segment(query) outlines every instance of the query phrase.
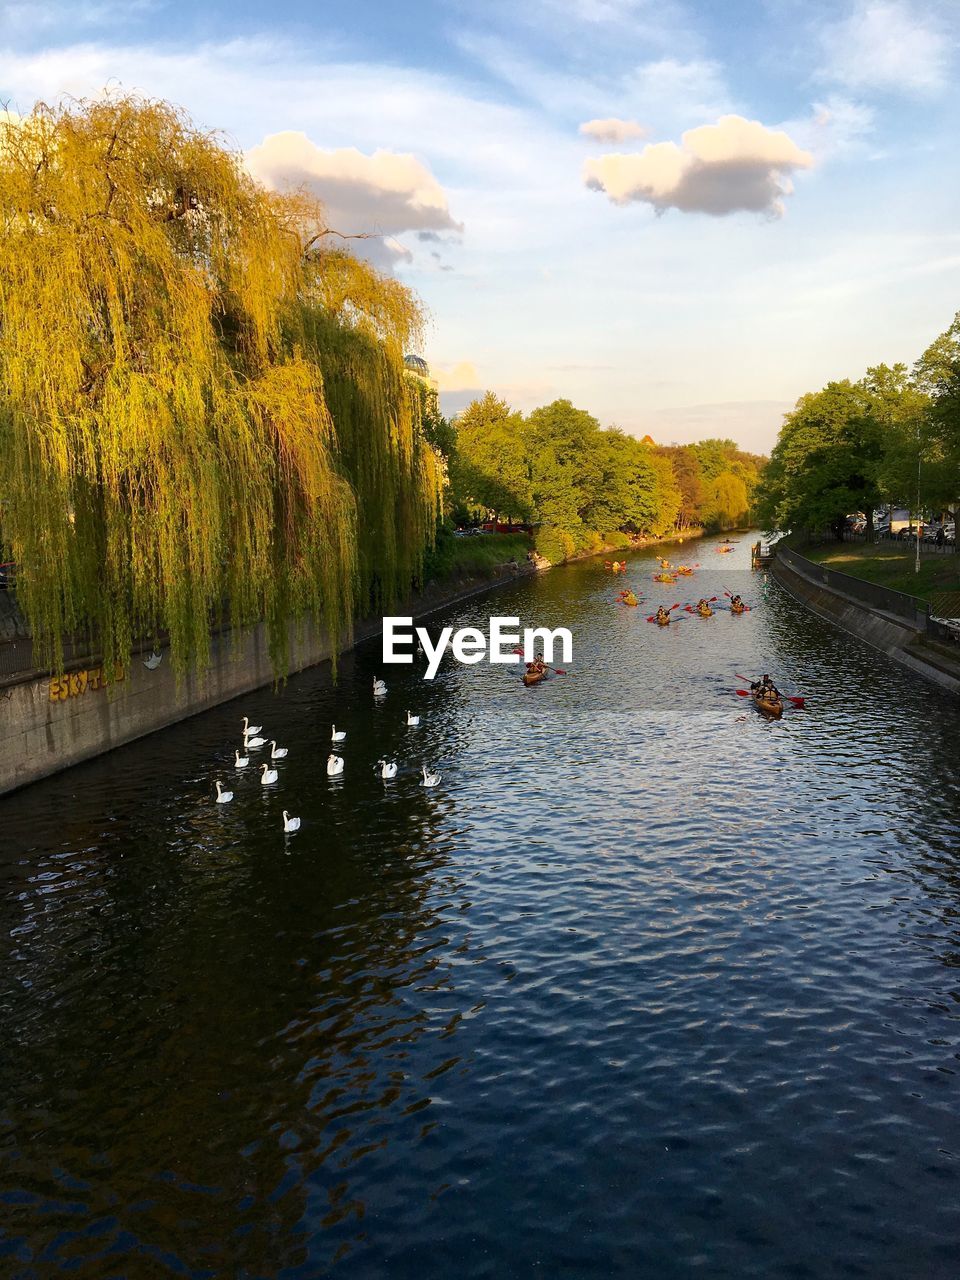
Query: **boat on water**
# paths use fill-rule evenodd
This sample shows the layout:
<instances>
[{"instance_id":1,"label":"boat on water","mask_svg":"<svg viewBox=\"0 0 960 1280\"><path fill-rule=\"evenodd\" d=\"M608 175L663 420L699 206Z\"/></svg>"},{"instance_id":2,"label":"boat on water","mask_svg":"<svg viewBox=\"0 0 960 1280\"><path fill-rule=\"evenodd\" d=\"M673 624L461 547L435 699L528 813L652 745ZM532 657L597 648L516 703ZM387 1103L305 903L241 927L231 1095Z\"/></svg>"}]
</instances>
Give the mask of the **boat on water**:
<instances>
[{"instance_id":1,"label":"boat on water","mask_svg":"<svg viewBox=\"0 0 960 1280\"><path fill-rule=\"evenodd\" d=\"M653 575L653 580L658 582L667 583L674 583L677 578L673 575L662 573Z\"/></svg>"},{"instance_id":2,"label":"boat on water","mask_svg":"<svg viewBox=\"0 0 960 1280\"><path fill-rule=\"evenodd\" d=\"M528 687L536 685L546 680L547 674L547 670L527 670L522 677L524 685Z\"/></svg>"},{"instance_id":3,"label":"boat on water","mask_svg":"<svg viewBox=\"0 0 960 1280\"><path fill-rule=\"evenodd\" d=\"M697 606L696 612L702 617L707 618L713 616L713 610L708 606Z\"/></svg>"},{"instance_id":4,"label":"boat on water","mask_svg":"<svg viewBox=\"0 0 960 1280\"><path fill-rule=\"evenodd\" d=\"M730 612L736 615L743 614L746 610L746 606L742 604L738 605L730 605Z\"/></svg>"},{"instance_id":5,"label":"boat on water","mask_svg":"<svg viewBox=\"0 0 960 1280\"><path fill-rule=\"evenodd\" d=\"M768 718L779 719L783 713L783 700L779 697L761 696L759 692L755 691L752 696L754 704L759 712Z\"/></svg>"}]
</instances>

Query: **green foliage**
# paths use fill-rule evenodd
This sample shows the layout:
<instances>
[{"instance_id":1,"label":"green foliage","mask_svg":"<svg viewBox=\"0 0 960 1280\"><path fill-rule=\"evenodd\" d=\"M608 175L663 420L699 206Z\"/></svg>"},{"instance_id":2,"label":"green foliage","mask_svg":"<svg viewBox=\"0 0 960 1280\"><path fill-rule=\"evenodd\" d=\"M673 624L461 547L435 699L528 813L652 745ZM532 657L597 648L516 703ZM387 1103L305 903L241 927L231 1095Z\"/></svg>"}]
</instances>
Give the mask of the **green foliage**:
<instances>
[{"instance_id":1,"label":"green foliage","mask_svg":"<svg viewBox=\"0 0 960 1280\"><path fill-rule=\"evenodd\" d=\"M702 523L703 487L701 465L694 446L669 445L657 448L657 453L669 461L680 496L676 522L677 528L682 530Z\"/></svg>"},{"instance_id":2,"label":"green foliage","mask_svg":"<svg viewBox=\"0 0 960 1280\"><path fill-rule=\"evenodd\" d=\"M537 531L535 539L536 550L539 554L552 563L556 564L568 559L576 553L577 546L573 538L567 531L547 525L541 525Z\"/></svg>"},{"instance_id":3,"label":"green foliage","mask_svg":"<svg viewBox=\"0 0 960 1280\"><path fill-rule=\"evenodd\" d=\"M524 521L529 518L533 502L525 443L522 415L512 412L504 401L489 392L485 396L471 403L455 421L455 446L450 463L451 486L456 497L464 506L497 516L504 516L510 521Z\"/></svg>"},{"instance_id":4,"label":"green foliage","mask_svg":"<svg viewBox=\"0 0 960 1280\"><path fill-rule=\"evenodd\" d=\"M41 653L57 668L65 635L83 629L99 639L108 668L125 661L135 640L167 633L177 670L206 660L212 620L242 625L266 618L276 670L284 671L289 617L310 616L326 624L334 641L349 627L356 598L391 598L408 584L434 526L441 471L403 374L403 349L420 328L420 306L404 287L325 245L323 209L305 197L272 195L252 181L238 159L167 104L111 98L62 108L37 107L30 116L0 125L0 310L2 314L0 438L5 542L20 566L18 593Z\"/></svg>"},{"instance_id":5,"label":"green foliage","mask_svg":"<svg viewBox=\"0 0 960 1280\"><path fill-rule=\"evenodd\" d=\"M829 384L822 391L804 396L786 419L764 477L765 495L760 514L771 527L815 528L830 525L839 534L845 514L862 510L871 521L873 509L882 502L916 508L920 464L920 504L938 509L956 501L960 480L948 422L953 401L950 357L959 355L949 331L929 348L912 375L905 364L872 366L856 384L848 380ZM960 390L960 362L957 358L957 386Z\"/></svg>"},{"instance_id":6,"label":"green foliage","mask_svg":"<svg viewBox=\"0 0 960 1280\"><path fill-rule=\"evenodd\" d=\"M655 449L615 428L602 430L597 419L563 399L535 410L525 419L490 392L469 405L456 421L457 445L450 466L454 506L510 519L531 520L538 524L537 549L553 562L611 545L628 545L627 532L665 533L674 524L682 497L669 460Z\"/></svg>"},{"instance_id":7,"label":"green foliage","mask_svg":"<svg viewBox=\"0 0 960 1280\"><path fill-rule=\"evenodd\" d=\"M778 528L838 525L848 511L871 510L881 498L880 471L883 455L881 426L871 411L870 395L864 384L846 381L829 383L822 391L802 396L793 412L787 415L765 476L766 494L761 510L767 523Z\"/></svg>"},{"instance_id":8,"label":"green foliage","mask_svg":"<svg viewBox=\"0 0 960 1280\"><path fill-rule=\"evenodd\" d=\"M438 533L435 544L424 556L423 579L425 583L432 580L488 573L497 567L514 560L523 564L534 542L527 534L498 534L461 538L456 537L449 528L444 527Z\"/></svg>"},{"instance_id":9,"label":"green foliage","mask_svg":"<svg viewBox=\"0 0 960 1280\"><path fill-rule=\"evenodd\" d=\"M924 490L931 507L943 506L956 517L960 510L960 313L958 313L947 330L934 341L914 367L914 376L918 389L929 398L929 408L924 418L922 448Z\"/></svg>"},{"instance_id":10,"label":"green foliage","mask_svg":"<svg viewBox=\"0 0 960 1280\"><path fill-rule=\"evenodd\" d=\"M740 476L729 470L724 470L704 483L701 516L704 524L708 527L720 530L728 530L738 527L747 521L749 514L749 501L746 484Z\"/></svg>"}]
</instances>

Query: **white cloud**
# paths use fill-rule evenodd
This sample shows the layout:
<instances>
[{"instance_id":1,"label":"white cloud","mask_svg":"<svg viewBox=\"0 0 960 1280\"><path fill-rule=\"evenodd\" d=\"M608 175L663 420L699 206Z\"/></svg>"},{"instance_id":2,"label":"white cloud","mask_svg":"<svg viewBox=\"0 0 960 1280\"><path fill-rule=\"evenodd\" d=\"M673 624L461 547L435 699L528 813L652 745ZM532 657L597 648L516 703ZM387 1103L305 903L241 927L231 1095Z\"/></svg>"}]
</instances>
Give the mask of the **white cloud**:
<instances>
[{"instance_id":1,"label":"white cloud","mask_svg":"<svg viewBox=\"0 0 960 1280\"><path fill-rule=\"evenodd\" d=\"M838 82L850 88L926 94L941 88L947 83L952 41L932 22L921 17L913 6L894 0L859 0L851 14L840 22L830 24L820 33L826 60L819 74L821 79Z\"/></svg>"},{"instance_id":2,"label":"white cloud","mask_svg":"<svg viewBox=\"0 0 960 1280\"><path fill-rule=\"evenodd\" d=\"M637 202L650 204L660 213L671 207L687 212L702 212L720 216L741 210L761 212L777 218L783 215L783 197L792 191L789 173L812 165L812 156L798 147L787 134L731 114L715 123L684 132L679 145L669 142L650 144L639 153L606 155L586 162L584 177L587 187L605 192L613 203L621 205Z\"/></svg>"},{"instance_id":3,"label":"white cloud","mask_svg":"<svg viewBox=\"0 0 960 1280\"><path fill-rule=\"evenodd\" d=\"M475 364L469 361L460 361L452 365L431 366L431 374L436 380L440 391L444 393L453 392L460 392L477 388L480 384L480 379Z\"/></svg>"},{"instance_id":4,"label":"white cloud","mask_svg":"<svg viewBox=\"0 0 960 1280\"><path fill-rule=\"evenodd\" d=\"M626 141L633 138L642 138L648 136L650 132L649 128L637 122L613 117L586 121L579 126L579 133L596 141L613 143Z\"/></svg>"},{"instance_id":5,"label":"white cloud","mask_svg":"<svg viewBox=\"0 0 960 1280\"><path fill-rule=\"evenodd\" d=\"M316 146L303 132L288 131L267 136L262 143L245 153L247 168L258 179L277 190L307 188L325 204L329 227L346 234L372 234L382 236L382 240L357 241L353 247L385 266L398 256L409 260L412 255L395 237L407 232L434 233L463 231L451 214L446 193L429 169L412 154L401 154L381 149L367 156L355 148L328 150Z\"/></svg>"}]
</instances>

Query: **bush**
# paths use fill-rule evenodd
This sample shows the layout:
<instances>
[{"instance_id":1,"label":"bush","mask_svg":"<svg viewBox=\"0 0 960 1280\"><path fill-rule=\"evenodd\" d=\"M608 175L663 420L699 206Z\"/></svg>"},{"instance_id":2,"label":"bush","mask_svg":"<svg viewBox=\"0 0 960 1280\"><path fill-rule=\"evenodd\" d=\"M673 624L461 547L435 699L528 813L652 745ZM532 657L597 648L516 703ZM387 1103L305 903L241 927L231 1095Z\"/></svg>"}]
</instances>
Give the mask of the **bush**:
<instances>
[{"instance_id":1,"label":"bush","mask_svg":"<svg viewBox=\"0 0 960 1280\"><path fill-rule=\"evenodd\" d=\"M576 549L573 537L565 530L543 525L536 535L536 548L539 554L555 565L569 558L574 554Z\"/></svg>"}]
</instances>

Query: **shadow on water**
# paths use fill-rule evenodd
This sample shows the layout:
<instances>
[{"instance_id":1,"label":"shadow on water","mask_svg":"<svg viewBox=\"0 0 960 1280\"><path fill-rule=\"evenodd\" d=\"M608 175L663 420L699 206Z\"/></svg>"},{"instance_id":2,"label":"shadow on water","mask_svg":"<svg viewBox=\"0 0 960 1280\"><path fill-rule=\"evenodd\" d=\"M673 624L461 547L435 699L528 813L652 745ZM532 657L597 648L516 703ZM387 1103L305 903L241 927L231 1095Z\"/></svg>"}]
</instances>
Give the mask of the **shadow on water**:
<instances>
[{"instance_id":1,"label":"shadow on water","mask_svg":"<svg viewBox=\"0 0 960 1280\"><path fill-rule=\"evenodd\" d=\"M514 667L444 665L436 681L423 683L419 667L382 669L377 642L346 656L335 688L322 668L217 710L1 801L0 909L10 949L3 969L0 1068L0 1260L10 1276L170 1276L471 1275L945 1276L954 1274L960 1139L957 1115L960 795L954 759L958 704L802 610L762 575L748 572L748 538L723 558L709 540L686 550L703 568L676 587L652 582L653 553L630 556L627 581L646 601L635 611L613 604L619 585L596 560L562 568L432 618L429 625L486 625L491 611L574 631L571 673L525 691ZM231 768L243 713L290 749L274 788ZM736 675L766 669L809 707L768 725L735 697ZM741 590L754 610L656 629L644 620L656 605ZM325 775L332 723L347 730L342 780ZM421 763L443 770L437 790L418 786ZM231 805L212 804L215 777L236 791ZM281 809L301 815L304 829L285 839ZM374 774L381 756L401 764L392 783ZM388 696L372 698L373 674L386 676Z\"/></svg>"}]
</instances>

